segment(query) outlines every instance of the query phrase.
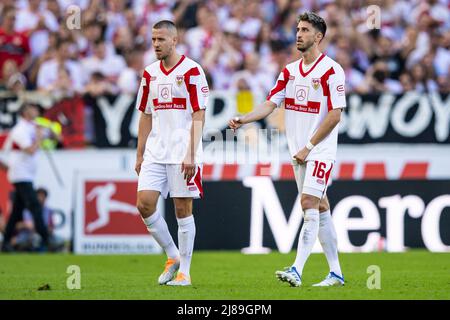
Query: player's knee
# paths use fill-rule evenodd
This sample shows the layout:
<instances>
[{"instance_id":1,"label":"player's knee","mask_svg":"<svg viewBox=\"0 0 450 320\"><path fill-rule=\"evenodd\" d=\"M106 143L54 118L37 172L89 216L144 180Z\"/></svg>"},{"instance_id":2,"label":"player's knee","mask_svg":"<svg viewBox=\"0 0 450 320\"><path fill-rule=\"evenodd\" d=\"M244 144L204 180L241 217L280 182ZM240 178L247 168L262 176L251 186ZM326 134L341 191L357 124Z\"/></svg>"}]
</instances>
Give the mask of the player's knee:
<instances>
[{"instance_id":1,"label":"player's knee","mask_svg":"<svg viewBox=\"0 0 450 320\"><path fill-rule=\"evenodd\" d=\"M181 219L186 217L190 215L190 211L189 213L188 210L187 206L180 205L182 206L176 206L175 209L175 213L177 218Z\"/></svg>"},{"instance_id":2,"label":"player's knee","mask_svg":"<svg viewBox=\"0 0 450 320\"><path fill-rule=\"evenodd\" d=\"M318 206L318 202L316 198L312 196L303 194L301 200L301 204L303 211L304 211L308 209L316 209Z\"/></svg>"},{"instance_id":3,"label":"player's knee","mask_svg":"<svg viewBox=\"0 0 450 320\"><path fill-rule=\"evenodd\" d=\"M321 201L319 205L319 212L324 212L328 210L329 210L329 204Z\"/></svg>"},{"instance_id":4,"label":"player's knee","mask_svg":"<svg viewBox=\"0 0 450 320\"><path fill-rule=\"evenodd\" d=\"M137 206L137 208L143 218L146 218L152 215L156 210L156 204L149 201L142 200L138 199Z\"/></svg>"}]
</instances>

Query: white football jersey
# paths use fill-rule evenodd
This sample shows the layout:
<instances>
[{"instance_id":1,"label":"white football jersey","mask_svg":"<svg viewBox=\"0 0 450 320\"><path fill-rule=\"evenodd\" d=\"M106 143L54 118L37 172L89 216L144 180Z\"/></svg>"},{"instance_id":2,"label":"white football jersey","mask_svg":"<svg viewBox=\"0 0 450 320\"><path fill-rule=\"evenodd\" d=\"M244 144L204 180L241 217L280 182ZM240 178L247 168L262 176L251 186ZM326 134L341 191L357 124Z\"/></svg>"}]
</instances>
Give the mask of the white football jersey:
<instances>
[{"instance_id":1,"label":"white football jersey","mask_svg":"<svg viewBox=\"0 0 450 320\"><path fill-rule=\"evenodd\" d=\"M266 99L274 102L279 108L283 100L285 105L285 122L288 145L291 156L293 156L305 147L321 124L329 111L333 109L346 107L345 88L345 75L341 65L322 53L311 68L304 70L302 58L286 66L279 76L276 84ZM335 160L337 147L338 127L337 125L329 135L313 148L306 160Z\"/></svg>"},{"instance_id":2,"label":"white football jersey","mask_svg":"<svg viewBox=\"0 0 450 320\"><path fill-rule=\"evenodd\" d=\"M201 109L205 109L208 101L209 89L204 72L200 65L183 55L178 63L171 70L166 70L160 60L155 62L145 68L137 97L136 108L141 111L152 115L152 130L147 139L144 157L144 161L156 163L181 164L185 157L190 139L190 133L192 121L192 113ZM195 154L195 163L202 163L202 144L201 139Z\"/></svg>"},{"instance_id":3,"label":"white football jersey","mask_svg":"<svg viewBox=\"0 0 450 320\"><path fill-rule=\"evenodd\" d=\"M35 123L21 118L15 126L11 130L4 144L4 150L10 152L8 164L9 165L8 174L8 178L11 183L26 182L32 182L34 181L37 169L38 151L31 155L23 151L23 150L32 146L36 139L36 125Z\"/></svg>"}]
</instances>

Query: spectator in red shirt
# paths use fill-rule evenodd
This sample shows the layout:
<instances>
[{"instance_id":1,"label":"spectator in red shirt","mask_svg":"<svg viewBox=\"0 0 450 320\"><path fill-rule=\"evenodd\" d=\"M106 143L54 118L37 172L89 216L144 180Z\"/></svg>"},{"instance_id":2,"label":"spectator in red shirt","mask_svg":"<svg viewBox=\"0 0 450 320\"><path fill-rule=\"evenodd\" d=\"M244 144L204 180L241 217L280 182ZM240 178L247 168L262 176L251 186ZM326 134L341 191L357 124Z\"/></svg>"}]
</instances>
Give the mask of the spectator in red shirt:
<instances>
[{"instance_id":1,"label":"spectator in red shirt","mask_svg":"<svg viewBox=\"0 0 450 320\"><path fill-rule=\"evenodd\" d=\"M9 8L3 12L0 30L0 71L3 70L3 65L8 60L14 60L19 68L19 72L23 73L30 67L31 63L29 40L27 36L23 33L14 31L15 13L15 9Z\"/></svg>"}]
</instances>

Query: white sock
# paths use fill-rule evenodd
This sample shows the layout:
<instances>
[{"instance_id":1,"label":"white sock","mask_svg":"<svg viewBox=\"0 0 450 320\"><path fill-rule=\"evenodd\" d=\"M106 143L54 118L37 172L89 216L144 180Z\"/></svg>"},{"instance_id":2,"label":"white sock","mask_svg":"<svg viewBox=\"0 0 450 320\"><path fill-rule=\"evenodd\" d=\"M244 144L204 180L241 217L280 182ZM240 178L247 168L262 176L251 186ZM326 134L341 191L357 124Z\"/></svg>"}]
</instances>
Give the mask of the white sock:
<instances>
[{"instance_id":1,"label":"white sock","mask_svg":"<svg viewBox=\"0 0 450 320\"><path fill-rule=\"evenodd\" d=\"M304 222L300 234L298 243L297 254L294 264L298 272L301 276L304 266L311 252L316 240L318 235L319 225L319 213L318 209L306 209L304 212Z\"/></svg>"},{"instance_id":2,"label":"white sock","mask_svg":"<svg viewBox=\"0 0 450 320\"><path fill-rule=\"evenodd\" d=\"M333 222L331 215L330 210L320 213L319 232L318 236L329 265L330 271L336 273L337 275L342 277L342 274L340 266L338 257L337 242L337 237Z\"/></svg>"},{"instance_id":3,"label":"white sock","mask_svg":"<svg viewBox=\"0 0 450 320\"><path fill-rule=\"evenodd\" d=\"M146 218L142 218L148 230L153 237L157 242L163 249L167 255L167 257L172 259L179 258L179 252L168 229L167 223L159 213L155 212L150 216Z\"/></svg>"},{"instance_id":4,"label":"white sock","mask_svg":"<svg viewBox=\"0 0 450 320\"><path fill-rule=\"evenodd\" d=\"M177 219L178 225L178 242L180 253L180 267L179 271L187 276L191 275L190 274L190 268L193 250L196 231L195 223L193 214L190 216L185 218Z\"/></svg>"}]
</instances>

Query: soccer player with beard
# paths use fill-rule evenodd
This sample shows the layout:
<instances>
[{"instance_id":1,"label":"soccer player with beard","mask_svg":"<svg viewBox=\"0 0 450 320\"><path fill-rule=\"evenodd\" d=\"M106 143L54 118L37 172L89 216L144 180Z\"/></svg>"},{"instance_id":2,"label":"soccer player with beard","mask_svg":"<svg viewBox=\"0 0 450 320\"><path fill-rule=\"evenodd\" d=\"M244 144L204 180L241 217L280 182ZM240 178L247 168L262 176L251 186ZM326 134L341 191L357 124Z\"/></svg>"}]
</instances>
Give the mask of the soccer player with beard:
<instances>
[{"instance_id":1,"label":"soccer player with beard","mask_svg":"<svg viewBox=\"0 0 450 320\"><path fill-rule=\"evenodd\" d=\"M324 280L314 286L344 286L344 278L339 264L336 234L332 220L326 192L336 155L338 130L342 109L346 107L345 90L345 76L342 66L321 52L318 47L326 32L326 22L315 13L307 12L299 16L297 28L297 48L302 54L302 58L286 66L280 74L276 83L263 104L252 112L241 117L237 117L229 121L230 128L237 129L244 124L265 118L284 102L286 133L298 190L301 195L301 204L303 211L304 221L299 238L296 258L293 265L282 271L276 271L277 278L293 286L301 286L304 266L318 237L328 262L330 271Z\"/></svg>"},{"instance_id":2,"label":"soccer player with beard","mask_svg":"<svg viewBox=\"0 0 450 320\"><path fill-rule=\"evenodd\" d=\"M138 176L138 184L137 207L149 232L163 249L168 257L165 268L158 280L159 284L178 286L191 285L190 268L196 230L192 212L193 198L201 198L203 194L201 175L202 167L202 133L204 122L205 109L208 101L209 90L204 71L200 65L176 51L177 37L177 29L171 21L163 20L154 25L152 31L152 43L158 60L145 68L137 97L136 108L141 111L139 123L136 169ZM164 219L156 210L158 199L161 194L165 199L169 192L174 201L175 211L178 224L178 249L175 245Z\"/></svg>"}]
</instances>

